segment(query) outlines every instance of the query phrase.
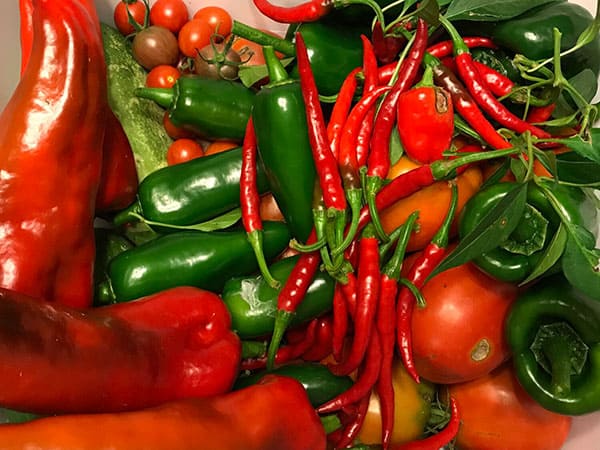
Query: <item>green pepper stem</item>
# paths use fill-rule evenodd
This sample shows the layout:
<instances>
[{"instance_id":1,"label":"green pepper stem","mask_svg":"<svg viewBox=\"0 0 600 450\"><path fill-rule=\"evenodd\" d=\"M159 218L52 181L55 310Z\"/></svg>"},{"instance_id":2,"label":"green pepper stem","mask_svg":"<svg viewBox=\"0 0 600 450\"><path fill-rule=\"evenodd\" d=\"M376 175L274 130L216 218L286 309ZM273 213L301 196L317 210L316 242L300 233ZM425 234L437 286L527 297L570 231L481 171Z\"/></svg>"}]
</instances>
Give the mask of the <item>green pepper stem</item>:
<instances>
[{"instance_id":1,"label":"green pepper stem","mask_svg":"<svg viewBox=\"0 0 600 450\"><path fill-rule=\"evenodd\" d=\"M458 187L456 182L452 180L451 185L451 199L448 211L446 215L442 224L432 239L431 242L439 248L446 248L448 245L450 230L456 211L458 202Z\"/></svg>"},{"instance_id":2,"label":"green pepper stem","mask_svg":"<svg viewBox=\"0 0 600 450\"><path fill-rule=\"evenodd\" d=\"M141 98L149 99L155 102L160 106L164 108L170 108L174 99L175 94L173 88L143 88L139 87L134 90L134 95Z\"/></svg>"},{"instance_id":3,"label":"green pepper stem","mask_svg":"<svg viewBox=\"0 0 600 450\"><path fill-rule=\"evenodd\" d=\"M514 155L522 152L520 149L514 147L510 148L483 152L477 152L469 154L464 154L452 159L444 159L435 161L430 164L430 168L432 173L433 178L437 181L449 178L450 177L454 178L456 174L455 172L459 167L481 161L499 158Z\"/></svg>"},{"instance_id":4,"label":"green pepper stem","mask_svg":"<svg viewBox=\"0 0 600 450\"><path fill-rule=\"evenodd\" d=\"M288 74L283 65L277 56L273 47L268 45L263 47L263 52L268 72L269 80L268 86L272 86L286 82L290 81Z\"/></svg>"},{"instance_id":5,"label":"green pepper stem","mask_svg":"<svg viewBox=\"0 0 600 450\"><path fill-rule=\"evenodd\" d=\"M563 397L571 392L571 360L570 347L564 338L560 336L555 336L544 339L543 348L544 354L548 359L550 363L552 380L551 387L553 394L559 397Z\"/></svg>"},{"instance_id":6,"label":"green pepper stem","mask_svg":"<svg viewBox=\"0 0 600 450\"><path fill-rule=\"evenodd\" d=\"M352 188L347 190L347 196L351 211L351 221L347 232L341 244L337 247L333 249L331 253L333 258L343 253L353 241L357 233L358 229L362 199L362 189Z\"/></svg>"},{"instance_id":7,"label":"green pepper stem","mask_svg":"<svg viewBox=\"0 0 600 450\"><path fill-rule=\"evenodd\" d=\"M410 236L413 230L417 219L419 215L418 211L414 211L399 228L401 230L397 240L396 247L389 261L384 265L383 272L389 279L399 280L404 257Z\"/></svg>"},{"instance_id":8,"label":"green pepper stem","mask_svg":"<svg viewBox=\"0 0 600 450\"><path fill-rule=\"evenodd\" d=\"M263 233L262 229L256 229L247 234L247 238L253 250L261 274L270 287L277 290L280 286L280 282L275 279L270 272L265 257L263 249Z\"/></svg>"},{"instance_id":9,"label":"green pepper stem","mask_svg":"<svg viewBox=\"0 0 600 450\"><path fill-rule=\"evenodd\" d=\"M421 79L415 86L415 88L424 87L434 87L433 71L432 67L429 65L425 65L425 69L423 75Z\"/></svg>"},{"instance_id":10,"label":"green pepper stem","mask_svg":"<svg viewBox=\"0 0 600 450\"><path fill-rule=\"evenodd\" d=\"M375 176L366 176L366 201L373 224L378 237L383 242L389 242L389 237L383 228L381 222L376 204L376 196L384 181L379 177Z\"/></svg>"},{"instance_id":11,"label":"green pepper stem","mask_svg":"<svg viewBox=\"0 0 600 450\"><path fill-rule=\"evenodd\" d=\"M112 223L116 226L120 226L127 223L136 222L139 220L138 217L143 214L142 208L140 202L137 200L125 209L117 213L113 218Z\"/></svg>"},{"instance_id":12,"label":"green pepper stem","mask_svg":"<svg viewBox=\"0 0 600 450\"><path fill-rule=\"evenodd\" d=\"M267 351L267 360L266 365L268 370L272 370L274 366L276 355L278 351L285 332L291 321L293 316L290 312L278 309L276 313L273 332Z\"/></svg>"},{"instance_id":13,"label":"green pepper stem","mask_svg":"<svg viewBox=\"0 0 600 450\"><path fill-rule=\"evenodd\" d=\"M308 253L320 250L326 243L324 238L322 238L311 244L303 244L294 239L290 240L290 248L302 253Z\"/></svg>"},{"instance_id":14,"label":"green pepper stem","mask_svg":"<svg viewBox=\"0 0 600 450\"><path fill-rule=\"evenodd\" d=\"M450 36L453 43L453 47L454 55L458 55L463 54L471 52L468 47L465 43L457 29L455 28L449 20L442 15L440 15L439 20Z\"/></svg>"},{"instance_id":15,"label":"green pepper stem","mask_svg":"<svg viewBox=\"0 0 600 450\"><path fill-rule=\"evenodd\" d=\"M262 45L265 46L271 46L276 50L288 56L296 56L295 47L294 43L285 39L277 37L245 24L234 19L232 27L232 34L236 35Z\"/></svg>"}]
</instances>

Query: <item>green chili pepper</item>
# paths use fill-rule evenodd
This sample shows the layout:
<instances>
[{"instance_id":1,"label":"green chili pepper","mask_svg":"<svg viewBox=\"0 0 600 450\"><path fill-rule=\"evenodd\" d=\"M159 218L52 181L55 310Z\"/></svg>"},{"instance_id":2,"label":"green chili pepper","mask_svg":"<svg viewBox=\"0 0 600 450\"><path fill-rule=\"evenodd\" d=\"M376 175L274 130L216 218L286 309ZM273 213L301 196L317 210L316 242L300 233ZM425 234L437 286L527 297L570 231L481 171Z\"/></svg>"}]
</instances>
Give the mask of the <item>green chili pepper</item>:
<instances>
[{"instance_id":1,"label":"green chili pepper","mask_svg":"<svg viewBox=\"0 0 600 450\"><path fill-rule=\"evenodd\" d=\"M258 270L257 262L244 230L211 232L185 231L164 235L146 243L121 253L111 260L107 272L108 280L103 284L101 299L103 303L128 301L177 286L193 286L220 293L226 282L233 276L252 274ZM272 259L287 247L290 236L285 224L278 222L264 222L264 250L267 258Z\"/></svg>"},{"instance_id":2,"label":"green chili pepper","mask_svg":"<svg viewBox=\"0 0 600 450\"><path fill-rule=\"evenodd\" d=\"M266 375L273 374L284 376L288 376L295 379L301 383L306 390L311 403L315 408L321 405L347 390L353 385L353 380L348 376L339 376L335 375L324 365L317 363L298 363L292 364L284 365L274 369L261 371L247 376L242 376L237 379L234 385L234 390L241 389L257 383Z\"/></svg>"},{"instance_id":3,"label":"green chili pepper","mask_svg":"<svg viewBox=\"0 0 600 450\"><path fill-rule=\"evenodd\" d=\"M557 230L560 223L560 219L541 189L531 182L527 191L527 203L523 216L515 229L508 239L495 248L475 258L473 262L485 272L498 279L510 282L517 282L522 281L529 276L544 254ZM494 208L506 194L516 187L513 182L503 182L488 186L475 194L465 205L461 213L459 225L459 234L461 238L473 230L486 214ZM560 197L561 203L572 222L583 224L583 217L580 210L585 200L580 190L561 185L556 187L555 193Z\"/></svg>"},{"instance_id":4,"label":"green chili pepper","mask_svg":"<svg viewBox=\"0 0 600 450\"><path fill-rule=\"evenodd\" d=\"M94 228L95 238L95 245L96 251L94 269L94 287L101 286L106 279L106 271L111 260L121 253L134 247L134 243L113 229L101 227ZM101 292L95 292L94 304L98 306L102 303Z\"/></svg>"},{"instance_id":5,"label":"green chili pepper","mask_svg":"<svg viewBox=\"0 0 600 450\"><path fill-rule=\"evenodd\" d=\"M115 216L112 222L118 225L137 220L139 215L150 221L180 226L191 225L201 223L240 206L240 179L242 160L241 146L227 151L166 167L151 174L140 183L136 202ZM257 171L257 185L260 193L268 192L268 184L262 163L258 162Z\"/></svg>"},{"instance_id":6,"label":"green chili pepper","mask_svg":"<svg viewBox=\"0 0 600 450\"><path fill-rule=\"evenodd\" d=\"M587 9L580 5L570 2L551 2L544 5L534 8L515 18L499 22L494 25L490 24L491 36L498 45L534 60L539 60L553 57L553 28L557 28L562 32L561 43L561 50L566 50L574 46L579 36L593 21L593 16ZM587 68L592 69L597 76L600 70L600 36L597 35L593 42L562 58L562 71L568 78Z\"/></svg>"},{"instance_id":7,"label":"green chili pepper","mask_svg":"<svg viewBox=\"0 0 600 450\"><path fill-rule=\"evenodd\" d=\"M229 280L224 286L221 296L230 312L232 320L232 327L242 339L251 339L269 335L273 330L277 308L278 290L273 288L260 276L253 276L249 277L236 277ZM309 321L331 310L333 303L334 281L326 272L318 272L313 279L302 302L298 307L292 319L292 325L298 325ZM299 256L297 255L280 260L268 267L273 276L284 284L292 271Z\"/></svg>"},{"instance_id":8,"label":"green chili pepper","mask_svg":"<svg viewBox=\"0 0 600 450\"><path fill-rule=\"evenodd\" d=\"M176 126L191 130L203 138L213 140L219 139L241 141L244 135L246 124L250 115L255 93L238 82L220 79L208 79L192 75L185 75L180 77L172 88L138 88L134 90L136 96L153 100L161 106L168 109L171 122Z\"/></svg>"},{"instance_id":9,"label":"green chili pepper","mask_svg":"<svg viewBox=\"0 0 600 450\"><path fill-rule=\"evenodd\" d=\"M508 342L512 350L515 372L521 384L528 393L545 408L560 414L577 415L589 413L600 409L600 317L597 310L592 309L587 303L587 299L559 274L543 280L520 296L512 306L506 324L506 333Z\"/></svg>"},{"instance_id":10,"label":"green chili pepper","mask_svg":"<svg viewBox=\"0 0 600 450\"><path fill-rule=\"evenodd\" d=\"M312 211L313 188L316 178L316 172L308 132L304 102L299 82L290 78L271 47L267 46L264 50L265 57L269 71L269 84L263 86L256 95L252 116L256 132L258 151L265 168L271 191L290 229L292 236L303 242L307 239L313 227Z\"/></svg>"}]
</instances>

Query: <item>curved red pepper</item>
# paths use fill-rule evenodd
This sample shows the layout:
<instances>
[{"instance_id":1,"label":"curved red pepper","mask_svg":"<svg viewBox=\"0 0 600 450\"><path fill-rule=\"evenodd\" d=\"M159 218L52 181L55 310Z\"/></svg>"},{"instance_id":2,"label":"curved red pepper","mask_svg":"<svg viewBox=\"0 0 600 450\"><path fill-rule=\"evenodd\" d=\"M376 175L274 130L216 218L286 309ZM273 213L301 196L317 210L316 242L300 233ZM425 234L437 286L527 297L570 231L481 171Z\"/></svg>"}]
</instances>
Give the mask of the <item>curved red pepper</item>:
<instances>
[{"instance_id":1,"label":"curved red pepper","mask_svg":"<svg viewBox=\"0 0 600 450\"><path fill-rule=\"evenodd\" d=\"M328 14L334 8L334 2L331 0L310 0L292 7L277 6L267 0L253 0L254 4L260 12L272 20L282 23L288 23L309 22L318 20Z\"/></svg>"},{"instance_id":2,"label":"curved red pepper","mask_svg":"<svg viewBox=\"0 0 600 450\"><path fill-rule=\"evenodd\" d=\"M11 387L0 392L0 404L9 408L43 414L85 412L109 412L139 409L178 399L211 395L225 392L230 389L238 373L241 355L241 343L231 328L229 312L218 296L210 292L190 287L178 287L134 301L81 311L59 305L53 305L4 289L0 290L0 352L3 362L0 368L0 384Z\"/></svg>"},{"instance_id":3,"label":"curved red pepper","mask_svg":"<svg viewBox=\"0 0 600 450\"><path fill-rule=\"evenodd\" d=\"M0 181L0 227L3 231L0 253L0 286L78 307L88 307L92 301L92 279L94 256L93 220L95 215L94 204L100 177L102 158L103 125L107 109L106 96L106 79L103 48L97 17L91 14L86 2L33 0L33 39L30 56L23 76L0 117L0 170L3 175Z\"/></svg>"}]
</instances>

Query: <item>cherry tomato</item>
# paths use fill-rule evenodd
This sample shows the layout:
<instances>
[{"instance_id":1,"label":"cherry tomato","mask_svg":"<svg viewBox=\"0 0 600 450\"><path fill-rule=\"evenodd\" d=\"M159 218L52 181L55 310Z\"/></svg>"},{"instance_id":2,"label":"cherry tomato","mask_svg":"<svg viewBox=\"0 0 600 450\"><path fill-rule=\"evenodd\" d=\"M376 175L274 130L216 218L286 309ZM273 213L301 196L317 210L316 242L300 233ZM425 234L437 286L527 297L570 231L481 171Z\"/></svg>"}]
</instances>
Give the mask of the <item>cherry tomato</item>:
<instances>
[{"instance_id":1,"label":"cherry tomato","mask_svg":"<svg viewBox=\"0 0 600 450\"><path fill-rule=\"evenodd\" d=\"M154 88L171 88L175 83L180 76L180 72L176 67L168 65L160 65L154 67L148 74L146 78L146 86Z\"/></svg>"},{"instance_id":2,"label":"cherry tomato","mask_svg":"<svg viewBox=\"0 0 600 450\"><path fill-rule=\"evenodd\" d=\"M181 163L200 157L204 155L203 149L201 145L193 139L182 138L174 141L168 148L166 157L168 165L173 165Z\"/></svg>"},{"instance_id":3,"label":"cherry tomato","mask_svg":"<svg viewBox=\"0 0 600 450\"><path fill-rule=\"evenodd\" d=\"M244 65L247 66L264 65L265 61L263 53L263 46L255 42L239 37L235 37L231 48L237 51ZM265 30L261 30L278 37L280 37L278 34ZM277 55L280 59L283 55L277 52Z\"/></svg>"},{"instance_id":4,"label":"cherry tomato","mask_svg":"<svg viewBox=\"0 0 600 450\"><path fill-rule=\"evenodd\" d=\"M189 19L189 12L183 0L157 0L152 6L150 10L150 20L151 24L164 27L177 34L183 26Z\"/></svg>"},{"instance_id":5,"label":"cherry tomato","mask_svg":"<svg viewBox=\"0 0 600 450\"><path fill-rule=\"evenodd\" d=\"M415 307L412 320L413 351L417 372L424 378L435 383L445 384L465 382L485 375L497 367L509 357L509 351L504 335L504 322L511 305L518 293L518 288L514 285L493 279L482 272L472 264L468 263L445 271L432 277L421 290L427 305L421 308Z\"/></svg>"},{"instance_id":6,"label":"cherry tomato","mask_svg":"<svg viewBox=\"0 0 600 450\"><path fill-rule=\"evenodd\" d=\"M554 413L544 409L531 398L522 388L514 375L510 364L504 364L489 374L466 383L447 386L443 389L442 398L451 396L456 400L461 416L461 423L456 440L456 447L462 450L501 449L522 450L558 450L562 448L571 428L572 418Z\"/></svg>"},{"instance_id":7,"label":"cherry tomato","mask_svg":"<svg viewBox=\"0 0 600 450\"><path fill-rule=\"evenodd\" d=\"M219 153L239 146L239 144L235 142L231 141L214 141L209 143L205 151L205 155L207 155Z\"/></svg>"},{"instance_id":8,"label":"cherry tomato","mask_svg":"<svg viewBox=\"0 0 600 450\"><path fill-rule=\"evenodd\" d=\"M163 27L153 25L142 30L135 35L132 45L132 52L135 59L138 63L148 70L150 70L159 65L176 65L179 59L179 51L177 39L171 31Z\"/></svg>"},{"instance_id":9,"label":"cherry tomato","mask_svg":"<svg viewBox=\"0 0 600 450\"><path fill-rule=\"evenodd\" d=\"M174 140L182 138L186 138L193 139L196 135L191 131L182 127L178 127L172 123L169 117L169 111L165 111L163 118L163 125L168 135Z\"/></svg>"},{"instance_id":10,"label":"cherry tomato","mask_svg":"<svg viewBox=\"0 0 600 450\"><path fill-rule=\"evenodd\" d=\"M203 21L209 24L212 30L212 32L224 37L229 35L231 33L233 21L231 15L223 8L216 6L206 6L196 11L193 16L193 19Z\"/></svg>"},{"instance_id":11,"label":"cherry tomato","mask_svg":"<svg viewBox=\"0 0 600 450\"><path fill-rule=\"evenodd\" d=\"M178 36L178 40L180 51L186 56L192 58L196 56L198 51L210 43L212 32L210 25L202 20L192 19L185 24L181 29Z\"/></svg>"},{"instance_id":12,"label":"cherry tomato","mask_svg":"<svg viewBox=\"0 0 600 450\"><path fill-rule=\"evenodd\" d=\"M135 28L129 23L129 17L126 10L128 10L134 20L142 27L145 25L146 14L147 10L145 4L140 0L136 0L132 2L126 2L125 0L121 0L115 7L113 14L113 19L116 27L120 33L126 36L136 32Z\"/></svg>"}]
</instances>

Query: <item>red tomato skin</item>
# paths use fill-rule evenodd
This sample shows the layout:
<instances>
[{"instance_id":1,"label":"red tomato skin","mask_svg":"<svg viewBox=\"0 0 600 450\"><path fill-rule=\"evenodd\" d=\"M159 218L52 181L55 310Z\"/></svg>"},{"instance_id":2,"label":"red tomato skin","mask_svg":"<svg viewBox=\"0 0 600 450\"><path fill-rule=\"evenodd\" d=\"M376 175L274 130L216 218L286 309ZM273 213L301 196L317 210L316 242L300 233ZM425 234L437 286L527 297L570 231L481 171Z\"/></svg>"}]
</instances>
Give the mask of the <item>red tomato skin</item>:
<instances>
[{"instance_id":1,"label":"red tomato skin","mask_svg":"<svg viewBox=\"0 0 600 450\"><path fill-rule=\"evenodd\" d=\"M412 322L413 349L416 368L420 376L435 383L444 384L465 382L485 375L497 367L509 357L509 350L504 335L504 322L511 305L518 293L517 286L492 279L469 263L444 271L433 278L421 289L427 305L423 308L415 307Z\"/></svg>"},{"instance_id":2,"label":"red tomato skin","mask_svg":"<svg viewBox=\"0 0 600 450\"><path fill-rule=\"evenodd\" d=\"M213 32L223 37L228 36L231 32L233 21L231 16L228 11L218 6L207 6L197 10L192 17L192 19L204 21L209 24Z\"/></svg>"},{"instance_id":3,"label":"red tomato skin","mask_svg":"<svg viewBox=\"0 0 600 450\"><path fill-rule=\"evenodd\" d=\"M175 83L180 76L181 75L179 71L176 67L168 65L160 65L154 67L148 74L146 78L146 86L153 88L169 88L173 87Z\"/></svg>"},{"instance_id":4,"label":"red tomato skin","mask_svg":"<svg viewBox=\"0 0 600 450\"><path fill-rule=\"evenodd\" d=\"M150 7L150 23L153 25L162 26L177 34L183 26L189 19L189 12L186 5L182 0L158 0Z\"/></svg>"},{"instance_id":5,"label":"red tomato skin","mask_svg":"<svg viewBox=\"0 0 600 450\"><path fill-rule=\"evenodd\" d=\"M462 450L558 450L563 447L571 429L572 417L558 414L544 409L525 392L514 375L510 361L486 375L470 382L446 386L442 398L451 396L456 400L461 416L461 423L455 445Z\"/></svg>"},{"instance_id":6,"label":"red tomato skin","mask_svg":"<svg viewBox=\"0 0 600 450\"><path fill-rule=\"evenodd\" d=\"M181 138L174 141L168 148L166 157L168 165L173 165L189 161L190 160L204 156L203 148L199 143L192 139L185 138Z\"/></svg>"},{"instance_id":7,"label":"red tomato skin","mask_svg":"<svg viewBox=\"0 0 600 450\"><path fill-rule=\"evenodd\" d=\"M119 1L113 12L113 20L117 29L118 29L120 33L126 36L135 32L134 27L129 22L127 11L127 8L135 21L141 26L143 27L146 13L146 5L140 0L138 0L133 3L128 4L123 1Z\"/></svg>"},{"instance_id":8,"label":"red tomato skin","mask_svg":"<svg viewBox=\"0 0 600 450\"><path fill-rule=\"evenodd\" d=\"M181 29L178 36L178 40L180 51L186 56L192 58L196 56L198 51L210 43L212 32L210 25L202 20L192 19L185 24Z\"/></svg>"}]
</instances>

